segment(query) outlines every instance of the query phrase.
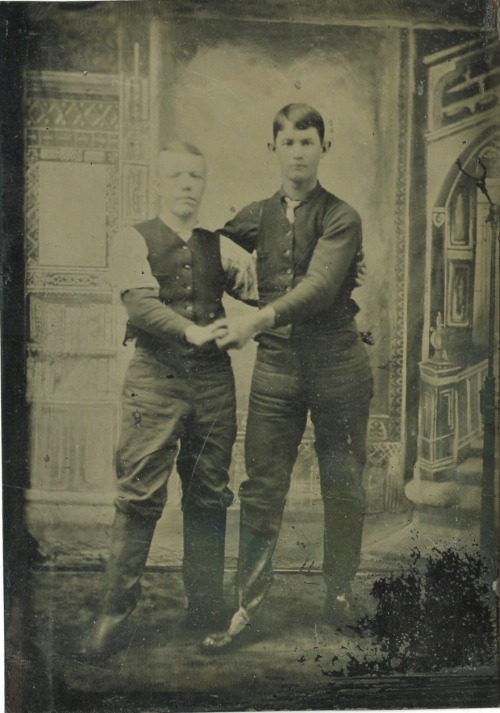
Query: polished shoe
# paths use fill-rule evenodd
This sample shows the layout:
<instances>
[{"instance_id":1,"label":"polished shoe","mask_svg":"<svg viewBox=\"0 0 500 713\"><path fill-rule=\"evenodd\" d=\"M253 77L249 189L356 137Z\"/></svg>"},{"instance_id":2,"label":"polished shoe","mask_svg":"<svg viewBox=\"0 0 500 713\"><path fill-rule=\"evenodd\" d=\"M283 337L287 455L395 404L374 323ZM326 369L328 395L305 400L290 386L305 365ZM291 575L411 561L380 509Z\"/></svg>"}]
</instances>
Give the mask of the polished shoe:
<instances>
[{"instance_id":1,"label":"polished shoe","mask_svg":"<svg viewBox=\"0 0 500 713\"><path fill-rule=\"evenodd\" d=\"M78 655L85 660L92 661L99 661L107 658L120 650L126 646L127 642L125 635L126 631L125 621L130 613L129 611L121 614L102 614L93 625L91 630L85 638Z\"/></svg>"},{"instance_id":2,"label":"polished shoe","mask_svg":"<svg viewBox=\"0 0 500 713\"><path fill-rule=\"evenodd\" d=\"M240 608L233 616L227 630L223 632L211 634L202 641L200 646L203 653L208 654L216 654L231 650L242 643L248 634L250 626L250 619L244 608Z\"/></svg>"},{"instance_id":3,"label":"polished shoe","mask_svg":"<svg viewBox=\"0 0 500 713\"><path fill-rule=\"evenodd\" d=\"M324 614L325 621L332 626L339 628L346 626L355 627L358 623L365 613L361 608L357 600L350 591L347 591L336 594L328 593L325 601Z\"/></svg>"}]
</instances>

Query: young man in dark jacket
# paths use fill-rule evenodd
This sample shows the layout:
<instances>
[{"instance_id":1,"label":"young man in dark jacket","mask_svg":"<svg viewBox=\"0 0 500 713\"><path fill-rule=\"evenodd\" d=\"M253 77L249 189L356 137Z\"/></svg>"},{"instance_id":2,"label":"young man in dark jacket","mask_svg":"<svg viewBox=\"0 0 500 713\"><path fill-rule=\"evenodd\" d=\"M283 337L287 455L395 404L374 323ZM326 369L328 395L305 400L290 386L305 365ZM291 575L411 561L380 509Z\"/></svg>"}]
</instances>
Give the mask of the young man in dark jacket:
<instances>
[{"instance_id":1,"label":"young man in dark jacket","mask_svg":"<svg viewBox=\"0 0 500 713\"><path fill-rule=\"evenodd\" d=\"M202 645L208 652L224 649L244 631L267 594L272 580L272 557L280 529L285 500L309 412L313 423L324 507L324 553L323 572L327 588L325 616L333 625L347 622L354 612L350 586L359 565L364 513L364 496L362 483L369 404L372 394L372 377L367 357L354 318L359 309L350 295L357 285L362 259L361 222L358 213L345 202L323 189L317 177L320 160L329 153L330 143L325 141L323 117L310 106L293 103L280 111L273 122L273 142L268 146L280 164L282 187L272 198L250 204L225 225L221 232L249 252L256 252L260 311L230 324L228 333L216 341L221 348L241 348L255 334L259 345L252 383L245 444L247 477L240 488L241 518L238 572L239 607L225 633L207 637Z\"/></svg>"}]
</instances>

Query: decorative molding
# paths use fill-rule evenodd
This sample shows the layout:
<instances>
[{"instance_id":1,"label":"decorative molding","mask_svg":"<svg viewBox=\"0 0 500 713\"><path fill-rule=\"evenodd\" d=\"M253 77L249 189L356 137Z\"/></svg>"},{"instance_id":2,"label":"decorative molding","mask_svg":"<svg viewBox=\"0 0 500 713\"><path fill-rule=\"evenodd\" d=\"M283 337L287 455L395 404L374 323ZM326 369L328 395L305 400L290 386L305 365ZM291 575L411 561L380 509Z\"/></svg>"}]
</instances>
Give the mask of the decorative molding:
<instances>
[{"instance_id":1,"label":"decorative molding","mask_svg":"<svg viewBox=\"0 0 500 713\"><path fill-rule=\"evenodd\" d=\"M32 487L56 493L79 493L107 491L113 488L113 459L119 420L119 386L117 382L116 323L114 298L106 267L47 267L39 266L40 166L52 162L100 164L99 173L103 178L105 217L106 263L110 244L118 228L120 193L120 168L119 157L121 84L107 77L86 82L75 74L43 73L28 80L25 208L27 269L26 278L30 312L28 354L28 396L31 406L32 447L30 453Z\"/></svg>"},{"instance_id":2,"label":"decorative molding","mask_svg":"<svg viewBox=\"0 0 500 713\"><path fill-rule=\"evenodd\" d=\"M95 163L104 163L106 167L106 188L105 203L106 225L106 260L109 253L109 249L118 229L119 200L118 195L118 154L114 152L99 152L96 157L95 152L83 149L69 150L58 147L49 150L29 147L26 155L25 190L25 240L27 275L27 287L53 287L74 285L75 287L92 286L108 290L111 286L101 271L97 268L90 270L83 268L78 269L78 273L68 270L56 270L39 266L39 221L40 217L39 194L40 160L46 160L92 163L96 159L100 159Z\"/></svg>"},{"instance_id":3,"label":"decorative molding","mask_svg":"<svg viewBox=\"0 0 500 713\"><path fill-rule=\"evenodd\" d=\"M113 162L107 162L106 171L106 191L105 202L106 224L106 265L109 261L109 255L110 249L119 227L119 163L117 154L112 154Z\"/></svg>"},{"instance_id":4,"label":"decorative molding","mask_svg":"<svg viewBox=\"0 0 500 713\"><path fill-rule=\"evenodd\" d=\"M398 155L395 209L395 262L394 319L392 324L391 345L391 362L393 366L390 372L389 399L390 418L390 440L399 441L401 437L401 425L404 383L403 378L403 369L405 349L405 284L407 225L408 137L409 105L410 98L409 79L411 68L409 64L410 43L408 30L401 30L400 35L400 68L398 98L399 127L398 132Z\"/></svg>"},{"instance_id":5,"label":"decorative molding","mask_svg":"<svg viewBox=\"0 0 500 713\"><path fill-rule=\"evenodd\" d=\"M80 296L75 299L74 293L59 293L50 295L44 294L30 294L29 301L30 330L29 335L30 343L42 349L57 350L64 353L81 353L116 349L116 331L115 308L111 294L97 299L91 294L83 301Z\"/></svg>"},{"instance_id":6,"label":"decorative molding","mask_svg":"<svg viewBox=\"0 0 500 713\"><path fill-rule=\"evenodd\" d=\"M28 95L43 98L64 95L74 95L78 97L95 98L108 101L117 99L120 92L121 76L113 74L93 73L83 74L79 72L44 71L28 71L26 75L26 88Z\"/></svg>"},{"instance_id":7,"label":"decorative molding","mask_svg":"<svg viewBox=\"0 0 500 713\"><path fill-rule=\"evenodd\" d=\"M118 152L118 135L114 133L108 133L84 131L68 131L62 130L52 131L45 131L42 129L29 129L27 133L27 138L29 145L35 145L66 148L78 148L82 147L92 150L102 150L114 152Z\"/></svg>"},{"instance_id":8,"label":"decorative molding","mask_svg":"<svg viewBox=\"0 0 500 713\"><path fill-rule=\"evenodd\" d=\"M89 350L94 348L92 340L87 340L85 344L81 346L79 353L72 356L46 354L36 351L34 356L29 356L28 372L29 376L28 393L28 399L30 403L39 402L48 405L57 402L67 405L84 404L90 402L104 402L117 404L116 361L114 350L110 352L108 356L97 356Z\"/></svg>"},{"instance_id":9,"label":"decorative molding","mask_svg":"<svg viewBox=\"0 0 500 713\"><path fill-rule=\"evenodd\" d=\"M446 221L446 209L442 208L432 210L432 223L436 228L440 228L444 226Z\"/></svg>"},{"instance_id":10,"label":"decorative molding","mask_svg":"<svg viewBox=\"0 0 500 713\"><path fill-rule=\"evenodd\" d=\"M147 80L136 77L127 77L123 83L122 104L124 129L122 137L122 143L123 157L125 161L143 161L149 157L149 85Z\"/></svg>"},{"instance_id":11,"label":"decorative molding","mask_svg":"<svg viewBox=\"0 0 500 713\"><path fill-rule=\"evenodd\" d=\"M122 190L120 220L125 223L147 219L149 213L150 178L149 173L150 156L151 152L149 98L149 85L148 80L138 77L125 77L122 84L121 102L123 114L120 143L121 147L121 180Z\"/></svg>"},{"instance_id":12,"label":"decorative molding","mask_svg":"<svg viewBox=\"0 0 500 713\"><path fill-rule=\"evenodd\" d=\"M429 66L428 136L429 140L463 129L488 117L493 121L500 102L500 49L497 38L493 38L488 44L475 47L467 44L451 50L444 56L438 52L435 59L431 55L425 59Z\"/></svg>"},{"instance_id":13,"label":"decorative molding","mask_svg":"<svg viewBox=\"0 0 500 713\"><path fill-rule=\"evenodd\" d=\"M389 421L388 417L383 416L381 417L370 417L368 427L368 442L374 441L376 442L383 441L387 441L389 436Z\"/></svg>"},{"instance_id":14,"label":"decorative molding","mask_svg":"<svg viewBox=\"0 0 500 713\"><path fill-rule=\"evenodd\" d=\"M488 175L490 179L494 177L500 177L500 136L497 136L492 140L497 143L490 143L480 152L483 162L487 162L491 163L491 167L489 167Z\"/></svg>"},{"instance_id":15,"label":"decorative molding","mask_svg":"<svg viewBox=\"0 0 500 713\"><path fill-rule=\"evenodd\" d=\"M400 441L384 441L386 442L369 443L367 449L367 458L369 465L377 467L386 467L388 464L390 459L400 454L403 446Z\"/></svg>"},{"instance_id":16,"label":"decorative molding","mask_svg":"<svg viewBox=\"0 0 500 713\"><path fill-rule=\"evenodd\" d=\"M108 491L113 488L113 456L116 440L116 405L107 403L100 404L90 401L87 407L80 403L63 405L45 404L35 404L31 410L31 486L36 489L88 492L90 488L96 492Z\"/></svg>"},{"instance_id":17,"label":"decorative molding","mask_svg":"<svg viewBox=\"0 0 500 713\"><path fill-rule=\"evenodd\" d=\"M148 205L147 201L148 191L148 166L144 165L137 165L128 163L123 166L122 180L123 190L123 212L122 219L128 221L134 221L145 220L148 215Z\"/></svg>"},{"instance_id":18,"label":"decorative molding","mask_svg":"<svg viewBox=\"0 0 500 713\"><path fill-rule=\"evenodd\" d=\"M116 81L113 77L94 77L88 82L73 74L44 72L39 74L29 73L28 79L27 114L26 120L27 126L26 179L25 199L27 288L90 287L109 290L110 286L104 274L99 269L74 271L70 270L38 269L39 253L39 161L49 161L97 163L107 164L105 205L106 219L106 255L109 255L109 246L118 229L119 198L118 193L119 86L116 82L116 93L110 91Z\"/></svg>"},{"instance_id":19,"label":"decorative molding","mask_svg":"<svg viewBox=\"0 0 500 713\"><path fill-rule=\"evenodd\" d=\"M468 327L471 325L472 305L472 262L463 260L448 260L448 273L446 297L447 307L447 315L446 322L447 326L460 327Z\"/></svg>"},{"instance_id":20,"label":"decorative molding","mask_svg":"<svg viewBox=\"0 0 500 713\"><path fill-rule=\"evenodd\" d=\"M38 264L39 252L39 194L38 190L39 178L39 165L38 156L39 152L35 149L28 149L26 157L25 180L25 203L24 207L25 217L25 258L28 269L32 266Z\"/></svg>"},{"instance_id":21,"label":"decorative molding","mask_svg":"<svg viewBox=\"0 0 500 713\"><path fill-rule=\"evenodd\" d=\"M80 269L76 271L36 268L32 269L28 269L26 273L26 281L27 287L31 290L39 290L45 288L60 288L64 290L71 288L93 288L110 292L112 287L109 281L107 270L103 268L102 269L94 268L88 270Z\"/></svg>"},{"instance_id":22,"label":"decorative molding","mask_svg":"<svg viewBox=\"0 0 500 713\"><path fill-rule=\"evenodd\" d=\"M105 101L97 98L78 98L50 97L44 98L28 95L26 103L26 123L31 128L38 128L46 131L55 130L72 130L80 132L119 132L119 106L117 97L113 97Z\"/></svg>"}]
</instances>

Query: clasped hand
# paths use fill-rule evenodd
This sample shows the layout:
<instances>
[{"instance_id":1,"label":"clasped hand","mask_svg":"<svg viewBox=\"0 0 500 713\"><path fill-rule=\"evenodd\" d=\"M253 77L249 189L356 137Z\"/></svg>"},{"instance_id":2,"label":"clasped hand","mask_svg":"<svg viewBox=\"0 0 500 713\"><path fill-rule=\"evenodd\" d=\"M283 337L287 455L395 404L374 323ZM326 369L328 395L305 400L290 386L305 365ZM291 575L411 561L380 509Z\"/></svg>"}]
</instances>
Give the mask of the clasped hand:
<instances>
[{"instance_id":1,"label":"clasped hand","mask_svg":"<svg viewBox=\"0 0 500 713\"><path fill-rule=\"evenodd\" d=\"M185 333L186 341L192 345L200 347L214 341L222 352L232 348L240 349L248 342L255 332L253 321L245 318L239 318L237 321L224 318L215 321L211 324L204 326L193 324L187 328Z\"/></svg>"}]
</instances>

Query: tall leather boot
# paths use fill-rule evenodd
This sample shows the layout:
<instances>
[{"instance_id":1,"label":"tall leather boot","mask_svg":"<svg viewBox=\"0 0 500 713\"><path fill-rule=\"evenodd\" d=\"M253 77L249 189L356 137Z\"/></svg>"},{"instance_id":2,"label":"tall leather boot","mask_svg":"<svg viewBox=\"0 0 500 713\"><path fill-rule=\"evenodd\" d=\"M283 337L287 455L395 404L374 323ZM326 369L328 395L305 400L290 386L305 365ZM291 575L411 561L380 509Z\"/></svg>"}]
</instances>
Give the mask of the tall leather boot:
<instances>
[{"instance_id":1,"label":"tall leather boot","mask_svg":"<svg viewBox=\"0 0 500 713\"><path fill-rule=\"evenodd\" d=\"M216 626L221 623L223 612L223 592L225 541L227 512L225 508L208 508L190 504L183 509L183 536L184 542L183 575L187 605L186 625L202 629L207 626Z\"/></svg>"},{"instance_id":2,"label":"tall leather boot","mask_svg":"<svg viewBox=\"0 0 500 713\"><path fill-rule=\"evenodd\" d=\"M117 510L113 524L111 542L106 571L106 587L102 611L83 643L80 654L88 659L103 659L121 648L120 635L122 631L122 624L134 609L139 599L141 590L140 581L148 556L157 520L147 519L133 515L127 515Z\"/></svg>"},{"instance_id":3,"label":"tall leather boot","mask_svg":"<svg viewBox=\"0 0 500 713\"><path fill-rule=\"evenodd\" d=\"M272 557L275 549L279 533L279 527L267 538L257 534L244 525L243 517L240 526L240 536L237 573L238 609L232 617L229 627L224 633L208 635L202 643L202 649L207 653L216 653L228 647L246 631L252 619L260 608L268 593L273 582Z\"/></svg>"},{"instance_id":4,"label":"tall leather boot","mask_svg":"<svg viewBox=\"0 0 500 713\"><path fill-rule=\"evenodd\" d=\"M328 622L334 625L354 623L361 613L351 591L351 584L355 576L360 564L364 514L364 507L362 502L352 499L333 498L324 500L324 548L323 575L327 589L325 608L325 617Z\"/></svg>"}]
</instances>

